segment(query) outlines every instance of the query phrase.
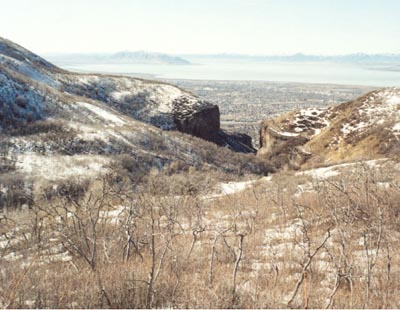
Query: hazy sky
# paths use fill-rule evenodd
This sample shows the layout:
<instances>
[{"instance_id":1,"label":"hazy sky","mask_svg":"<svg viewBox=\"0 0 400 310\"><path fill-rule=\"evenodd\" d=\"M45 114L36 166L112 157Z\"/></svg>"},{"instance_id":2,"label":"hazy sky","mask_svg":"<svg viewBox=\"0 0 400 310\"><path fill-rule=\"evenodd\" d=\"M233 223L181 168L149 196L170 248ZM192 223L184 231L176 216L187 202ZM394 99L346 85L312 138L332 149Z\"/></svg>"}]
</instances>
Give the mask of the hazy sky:
<instances>
[{"instance_id":1,"label":"hazy sky","mask_svg":"<svg viewBox=\"0 0 400 310\"><path fill-rule=\"evenodd\" d=\"M172 53L219 53L262 54L290 54L300 52L312 54L338 54L358 52L376 53L383 52L400 53L400 0L395 0L0 0L0 35L16 42L38 53L59 52L113 52L123 50L142 50Z\"/></svg>"}]
</instances>

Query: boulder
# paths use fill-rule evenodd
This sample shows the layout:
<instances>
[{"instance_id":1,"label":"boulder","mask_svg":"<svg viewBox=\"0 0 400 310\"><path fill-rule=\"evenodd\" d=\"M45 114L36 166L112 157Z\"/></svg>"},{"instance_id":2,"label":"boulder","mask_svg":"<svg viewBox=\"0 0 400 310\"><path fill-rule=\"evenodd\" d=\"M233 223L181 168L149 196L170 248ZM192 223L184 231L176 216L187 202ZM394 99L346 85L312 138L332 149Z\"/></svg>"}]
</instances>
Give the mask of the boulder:
<instances>
[{"instance_id":1,"label":"boulder","mask_svg":"<svg viewBox=\"0 0 400 310\"><path fill-rule=\"evenodd\" d=\"M220 131L220 114L218 106L201 100L194 102L192 98L182 97L175 100L173 112L173 119L177 129L182 132L196 136L206 140L213 141L215 136Z\"/></svg>"}]
</instances>

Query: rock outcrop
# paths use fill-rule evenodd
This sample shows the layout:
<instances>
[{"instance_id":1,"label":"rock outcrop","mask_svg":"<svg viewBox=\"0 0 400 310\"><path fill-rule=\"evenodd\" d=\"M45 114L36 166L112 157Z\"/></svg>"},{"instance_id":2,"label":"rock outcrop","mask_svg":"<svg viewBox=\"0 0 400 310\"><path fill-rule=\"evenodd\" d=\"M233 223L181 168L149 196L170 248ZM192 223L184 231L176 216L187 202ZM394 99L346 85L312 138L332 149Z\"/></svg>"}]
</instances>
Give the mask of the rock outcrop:
<instances>
[{"instance_id":1,"label":"rock outcrop","mask_svg":"<svg viewBox=\"0 0 400 310\"><path fill-rule=\"evenodd\" d=\"M213 142L222 147L227 147L236 152L249 153L255 153L256 151L253 147L251 137L245 134L224 131L220 127L220 114L218 106L202 100L196 100L194 103L192 98L182 97L173 101L173 116L175 125L178 130Z\"/></svg>"},{"instance_id":2,"label":"rock outcrop","mask_svg":"<svg viewBox=\"0 0 400 310\"><path fill-rule=\"evenodd\" d=\"M296 168L305 162L309 157L308 153L304 150L303 145L309 141L309 138L300 134L280 131L277 126L273 121L268 122L264 122L260 131L260 148L257 154L271 161L272 161L275 166Z\"/></svg>"},{"instance_id":3,"label":"rock outcrop","mask_svg":"<svg viewBox=\"0 0 400 310\"><path fill-rule=\"evenodd\" d=\"M180 97L173 102L173 119L177 129L182 132L186 133L208 140L213 141L220 128L220 114L218 106L201 100L197 100L193 103L193 99L186 97Z\"/></svg>"}]
</instances>

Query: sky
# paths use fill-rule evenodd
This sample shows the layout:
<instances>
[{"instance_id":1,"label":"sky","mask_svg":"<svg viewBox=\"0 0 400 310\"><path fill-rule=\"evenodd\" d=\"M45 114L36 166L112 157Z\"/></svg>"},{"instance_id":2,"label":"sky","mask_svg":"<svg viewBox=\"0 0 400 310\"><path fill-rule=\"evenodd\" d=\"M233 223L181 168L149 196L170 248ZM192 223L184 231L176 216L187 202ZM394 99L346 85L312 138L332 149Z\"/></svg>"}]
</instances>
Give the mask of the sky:
<instances>
[{"instance_id":1,"label":"sky","mask_svg":"<svg viewBox=\"0 0 400 310\"><path fill-rule=\"evenodd\" d=\"M72 53L115 52L125 50L136 50L155 51L173 54L193 53L198 54L226 53L260 55L292 54L299 53L326 55L356 53L400 53L400 0L395 0L0 0L0 36L11 40L37 53Z\"/></svg>"}]
</instances>

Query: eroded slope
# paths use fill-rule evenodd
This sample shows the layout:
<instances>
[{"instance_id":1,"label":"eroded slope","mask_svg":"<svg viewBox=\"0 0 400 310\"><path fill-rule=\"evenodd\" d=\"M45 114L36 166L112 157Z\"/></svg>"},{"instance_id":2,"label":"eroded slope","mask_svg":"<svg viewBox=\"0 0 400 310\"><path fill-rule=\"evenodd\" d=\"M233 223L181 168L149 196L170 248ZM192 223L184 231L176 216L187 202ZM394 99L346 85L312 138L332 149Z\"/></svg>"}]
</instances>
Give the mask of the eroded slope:
<instances>
[{"instance_id":1,"label":"eroded slope","mask_svg":"<svg viewBox=\"0 0 400 310\"><path fill-rule=\"evenodd\" d=\"M260 132L260 143L261 147L258 154L263 157L277 160L281 166L301 167L305 162L309 165L319 163L335 163L343 161L351 161L363 159L371 159L396 155L399 149L400 99L400 90L396 88L387 88L371 92L354 100L335 107L316 109L309 109L292 112L275 119L265 121L262 125Z\"/></svg>"}]
</instances>

